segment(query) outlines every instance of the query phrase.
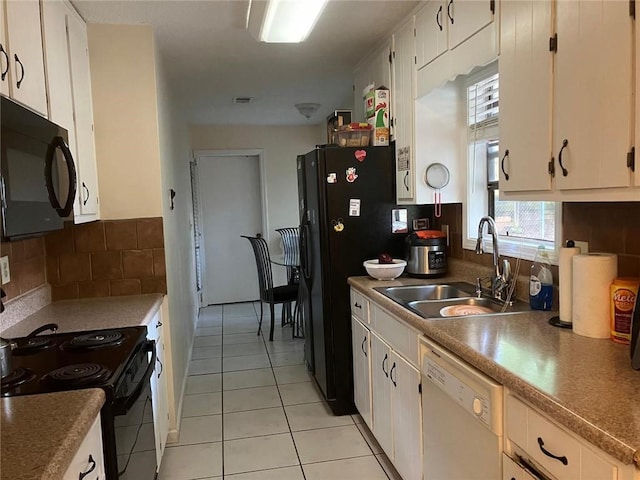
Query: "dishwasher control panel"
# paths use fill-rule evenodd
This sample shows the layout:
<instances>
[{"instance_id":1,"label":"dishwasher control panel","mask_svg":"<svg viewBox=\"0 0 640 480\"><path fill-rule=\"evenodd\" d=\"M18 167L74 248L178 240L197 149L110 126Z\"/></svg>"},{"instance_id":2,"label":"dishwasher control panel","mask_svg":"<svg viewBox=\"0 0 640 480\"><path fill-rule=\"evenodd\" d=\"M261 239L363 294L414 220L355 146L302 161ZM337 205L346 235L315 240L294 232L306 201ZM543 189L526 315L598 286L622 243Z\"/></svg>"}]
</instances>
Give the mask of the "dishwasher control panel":
<instances>
[{"instance_id":1,"label":"dishwasher control panel","mask_svg":"<svg viewBox=\"0 0 640 480\"><path fill-rule=\"evenodd\" d=\"M500 434L502 430L502 386L470 365L443 348L424 339L421 339L421 354L422 360L421 371L424 381L428 381L443 391L468 413L484 424L488 428Z\"/></svg>"},{"instance_id":2,"label":"dishwasher control panel","mask_svg":"<svg viewBox=\"0 0 640 480\"><path fill-rule=\"evenodd\" d=\"M490 404L489 399L484 396L446 370L445 370L427 357L425 363L427 367L425 374L426 378L437 385L456 401L463 408L487 425L489 425L491 420Z\"/></svg>"}]
</instances>

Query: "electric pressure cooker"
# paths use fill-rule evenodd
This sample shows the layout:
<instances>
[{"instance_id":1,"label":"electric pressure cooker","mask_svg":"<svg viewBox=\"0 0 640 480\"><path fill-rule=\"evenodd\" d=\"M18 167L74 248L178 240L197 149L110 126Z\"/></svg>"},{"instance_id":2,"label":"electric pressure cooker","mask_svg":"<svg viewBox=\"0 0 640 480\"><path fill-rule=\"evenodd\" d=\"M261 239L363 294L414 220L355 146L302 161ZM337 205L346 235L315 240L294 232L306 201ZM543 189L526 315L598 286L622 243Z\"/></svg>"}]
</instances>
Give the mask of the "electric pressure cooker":
<instances>
[{"instance_id":1,"label":"electric pressure cooker","mask_svg":"<svg viewBox=\"0 0 640 480\"><path fill-rule=\"evenodd\" d=\"M447 239L445 233L437 230L419 230L408 235L405 240L405 255L407 263L406 271L410 276L419 277L437 277L446 274L447 270Z\"/></svg>"}]
</instances>

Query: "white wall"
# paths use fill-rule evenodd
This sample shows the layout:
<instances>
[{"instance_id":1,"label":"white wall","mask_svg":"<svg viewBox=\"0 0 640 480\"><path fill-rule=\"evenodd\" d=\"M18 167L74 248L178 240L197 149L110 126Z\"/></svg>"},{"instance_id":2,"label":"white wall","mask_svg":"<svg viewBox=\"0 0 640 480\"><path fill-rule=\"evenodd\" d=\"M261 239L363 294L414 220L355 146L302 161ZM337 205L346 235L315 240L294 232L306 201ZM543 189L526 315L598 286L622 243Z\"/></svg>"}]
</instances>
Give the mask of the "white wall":
<instances>
[{"instance_id":1,"label":"white wall","mask_svg":"<svg viewBox=\"0 0 640 480\"><path fill-rule=\"evenodd\" d=\"M184 113L173 103L166 81L165 69L159 56L157 60L158 114L158 124L160 136L160 160L162 183L162 205L164 225L165 254L169 303L169 321L172 361L173 390L175 397L177 412L182 412L181 404L186 383L188 366L198 313L198 305L196 290L190 172L189 166L190 156L188 128ZM175 190L174 209L170 208L169 189ZM178 419L172 418L171 426L177 426Z\"/></svg>"},{"instance_id":2,"label":"white wall","mask_svg":"<svg viewBox=\"0 0 640 480\"><path fill-rule=\"evenodd\" d=\"M326 143L326 134L325 127L321 128L317 125L303 126L230 126L194 125L190 127L191 139L192 150L238 150L259 149L263 150L266 174L267 229L267 235L270 249L278 249L280 237L275 231L276 228L299 225L296 157L313 149L316 144Z\"/></svg>"},{"instance_id":3,"label":"white wall","mask_svg":"<svg viewBox=\"0 0 640 480\"><path fill-rule=\"evenodd\" d=\"M100 198L100 212L102 220L132 218L159 217L162 212L160 170L158 166L159 151L155 78L155 61L152 28L148 26L133 26L98 24L89 24L88 28L97 166Z\"/></svg>"},{"instance_id":4,"label":"white wall","mask_svg":"<svg viewBox=\"0 0 640 480\"><path fill-rule=\"evenodd\" d=\"M168 294L163 305L167 359L167 372L174 381L169 384L170 426L175 431L189 361L197 316L190 181L189 170L189 134L184 114L173 104L155 48L152 29L147 26L136 26L89 24L88 28L92 81L98 173L101 198L100 205L102 219L117 219L163 216L166 273ZM177 192L174 211L169 208L169 188Z\"/></svg>"}]
</instances>

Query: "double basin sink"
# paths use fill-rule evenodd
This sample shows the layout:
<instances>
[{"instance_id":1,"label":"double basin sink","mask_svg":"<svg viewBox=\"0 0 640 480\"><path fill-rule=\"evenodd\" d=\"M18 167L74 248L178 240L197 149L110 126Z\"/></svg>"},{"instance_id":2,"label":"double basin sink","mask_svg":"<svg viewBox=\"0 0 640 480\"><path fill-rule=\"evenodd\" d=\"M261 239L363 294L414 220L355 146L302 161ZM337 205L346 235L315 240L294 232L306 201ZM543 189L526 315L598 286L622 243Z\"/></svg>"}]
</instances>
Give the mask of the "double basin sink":
<instances>
[{"instance_id":1,"label":"double basin sink","mask_svg":"<svg viewBox=\"0 0 640 480\"><path fill-rule=\"evenodd\" d=\"M514 300L508 304L486 296L477 296L475 285L463 282L451 282L444 284L416 285L409 286L375 287L374 289L394 301L425 318L443 318L484 315L496 315L513 314L528 311L530 306L518 300Z\"/></svg>"}]
</instances>

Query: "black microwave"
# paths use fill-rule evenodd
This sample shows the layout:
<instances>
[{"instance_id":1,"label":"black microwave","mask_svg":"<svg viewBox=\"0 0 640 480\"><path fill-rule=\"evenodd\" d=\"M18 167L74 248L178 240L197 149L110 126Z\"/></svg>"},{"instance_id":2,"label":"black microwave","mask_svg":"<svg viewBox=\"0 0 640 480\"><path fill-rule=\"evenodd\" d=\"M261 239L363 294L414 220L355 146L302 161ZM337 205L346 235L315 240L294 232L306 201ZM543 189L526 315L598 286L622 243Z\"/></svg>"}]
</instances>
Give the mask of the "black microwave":
<instances>
[{"instance_id":1,"label":"black microwave","mask_svg":"<svg viewBox=\"0 0 640 480\"><path fill-rule=\"evenodd\" d=\"M0 139L0 177L1 235L3 239L13 239L55 230L63 228L63 220L72 213L76 190L76 171L74 161L68 145L68 135L65 129L57 125L4 97L0 97L1 134Z\"/></svg>"}]
</instances>

